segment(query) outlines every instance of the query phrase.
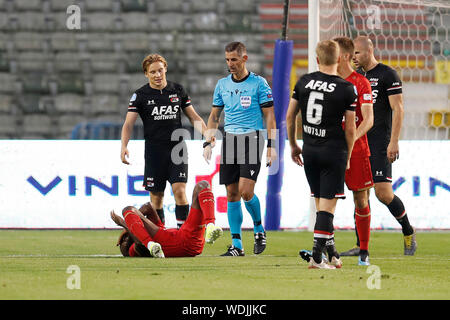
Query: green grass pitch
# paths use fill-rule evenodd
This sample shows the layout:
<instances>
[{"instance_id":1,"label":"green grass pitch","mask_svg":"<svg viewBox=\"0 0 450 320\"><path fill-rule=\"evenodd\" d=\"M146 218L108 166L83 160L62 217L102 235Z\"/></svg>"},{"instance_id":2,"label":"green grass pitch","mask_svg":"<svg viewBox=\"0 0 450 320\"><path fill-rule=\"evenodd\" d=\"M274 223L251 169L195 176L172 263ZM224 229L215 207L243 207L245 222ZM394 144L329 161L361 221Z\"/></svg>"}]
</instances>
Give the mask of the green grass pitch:
<instances>
[{"instance_id":1,"label":"green grass pitch","mask_svg":"<svg viewBox=\"0 0 450 320\"><path fill-rule=\"evenodd\" d=\"M246 257L220 257L230 240L229 231L213 245L206 245L202 255L194 258L171 258L161 259L120 257L119 249L114 245L120 230L54 230L48 231L32 230L1 230L0 235L0 299L106 299L213 300L256 300L353 299L450 299L448 268L450 260L450 232L419 232L417 236L419 249L413 257L403 255L403 239L400 232L371 232L370 257L372 265L377 266L380 273L367 273L368 267L357 266L357 257L343 257L344 267L339 270L309 270L306 263L298 257L298 249L310 249L312 245L312 232L268 232L268 247L262 255L254 256L252 232L244 232L243 239L246 252ZM354 232L338 231L336 235L337 250L346 250L354 245ZM78 265L80 289L68 289L67 283L72 274L66 271L70 265ZM370 289L367 283L380 285Z\"/></svg>"}]
</instances>

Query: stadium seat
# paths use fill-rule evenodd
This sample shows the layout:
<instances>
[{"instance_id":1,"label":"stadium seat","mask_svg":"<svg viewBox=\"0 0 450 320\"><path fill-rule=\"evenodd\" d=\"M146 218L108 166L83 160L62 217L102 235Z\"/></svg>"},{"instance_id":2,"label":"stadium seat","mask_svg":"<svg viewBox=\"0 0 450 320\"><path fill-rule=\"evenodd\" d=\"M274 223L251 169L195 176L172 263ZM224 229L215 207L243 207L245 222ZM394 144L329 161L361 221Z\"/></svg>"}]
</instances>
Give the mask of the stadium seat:
<instances>
[{"instance_id":1,"label":"stadium seat","mask_svg":"<svg viewBox=\"0 0 450 320\"><path fill-rule=\"evenodd\" d=\"M238 3L234 0L225 0L225 5L227 13L228 12L252 13L257 11L253 0L239 0Z\"/></svg>"},{"instance_id":2,"label":"stadium seat","mask_svg":"<svg viewBox=\"0 0 450 320\"><path fill-rule=\"evenodd\" d=\"M114 51L114 46L113 37L110 33L102 32L97 32L93 33L89 33L83 34L78 36L78 40L85 41L86 45L85 49L89 52L106 52L110 53Z\"/></svg>"},{"instance_id":3,"label":"stadium seat","mask_svg":"<svg viewBox=\"0 0 450 320\"><path fill-rule=\"evenodd\" d=\"M2 72L1 74L0 72L0 84L1 82L0 88L0 92L7 93L13 93L14 91L14 84L16 80L16 78L13 74L7 73Z\"/></svg>"},{"instance_id":4,"label":"stadium seat","mask_svg":"<svg viewBox=\"0 0 450 320\"><path fill-rule=\"evenodd\" d=\"M89 54L89 61L91 65L92 72L97 73L115 73L120 71L120 65L124 59L128 59L128 56L124 56L119 54L113 53L108 54L108 53L95 53Z\"/></svg>"},{"instance_id":5,"label":"stadium seat","mask_svg":"<svg viewBox=\"0 0 450 320\"><path fill-rule=\"evenodd\" d=\"M78 46L77 35L76 33L64 32L51 32L50 35L50 41L51 49L54 51L58 52L58 53L62 51L69 51L73 52L78 50Z\"/></svg>"},{"instance_id":6,"label":"stadium seat","mask_svg":"<svg viewBox=\"0 0 450 320\"><path fill-rule=\"evenodd\" d=\"M148 33L140 32L129 32L127 33L114 34L114 38L116 41L120 41L122 49L128 52L132 53L135 51L150 51L150 38Z\"/></svg>"},{"instance_id":7,"label":"stadium seat","mask_svg":"<svg viewBox=\"0 0 450 320\"><path fill-rule=\"evenodd\" d=\"M81 58L79 54L78 53L70 52L59 52L55 54L54 64L55 62L55 71L59 73L65 73L63 72L70 73L79 73L80 71Z\"/></svg>"},{"instance_id":8,"label":"stadium seat","mask_svg":"<svg viewBox=\"0 0 450 320\"><path fill-rule=\"evenodd\" d=\"M219 28L219 19L218 15L214 12L206 12L204 13L198 13L193 15L192 19L194 24L194 28L195 30L204 31L217 31Z\"/></svg>"},{"instance_id":9,"label":"stadium seat","mask_svg":"<svg viewBox=\"0 0 450 320\"><path fill-rule=\"evenodd\" d=\"M16 58L18 63L19 72L23 74L24 73L28 75L30 72L38 74L39 73L43 74L46 70L46 62L50 60L47 54L40 52L27 51L16 54ZM36 74L33 78L37 76Z\"/></svg>"},{"instance_id":10,"label":"stadium seat","mask_svg":"<svg viewBox=\"0 0 450 320\"><path fill-rule=\"evenodd\" d=\"M42 9L41 0L15 0L14 2L15 8L16 10L21 11L41 11Z\"/></svg>"},{"instance_id":11,"label":"stadium seat","mask_svg":"<svg viewBox=\"0 0 450 320\"><path fill-rule=\"evenodd\" d=\"M43 114L47 113L47 110L45 110L45 105L41 103L40 102L40 95L36 94L25 94L17 98L19 107L21 112L24 114Z\"/></svg>"},{"instance_id":12,"label":"stadium seat","mask_svg":"<svg viewBox=\"0 0 450 320\"><path fill-rule=\"evenodd\" d=\"M42 50L42 45L44 40L44 36L42 33L36 32L18 32L13 34L13 40L15 49L21 51L38 51Z\"/></svg>"},{"instance_id":13,"label":"stadium seat","mask_svg":"<svg viewBox=\"0 0 450 320\"><path fill-rule=\"evenodd\" d=\"M191 1L191 7L193 12L197 12L210 11L215 12L217 8L217 0L201 0L203 1L193 0L195 1Z\"/></svg>"},{"instance_id":14,"label":"stadium seat","mask_svg":"<svg viewBox=\"0 0 450 320\"><path fill-rule=\"evenodd\" d=\"M25 93L45 94L49 94L49 89L48 78L41 73L32 73L28 74L25 74L21 76L21 80L23 85L23 89Z\"/></svg>"},{"instance_id":15,"label":"stadium seat","mask_svg":"<svg viewBox=\"0 0 450 320\"><path fill-rule=\"evenodd\" d=\"M39 138L42 134L42 137L50 136L55 130L54 126L52 126L52 121L50 115L40 114L29 114L23 116L23 124L21 128L23 135L29 138L30 136L35 135Z\"/></svg>"},{"instance_id":16,"label":"stadium seat","mask_svg":"<svg viewBox=\"0 0 450 320\"><path fill-rule=\"evenodd\" d=\"M0 95L0 117L3 117L4 115L11 114L13 110L13 108L12 103L13 99L12 95L2 95L4 94Z\"/></svg>"},{"instance_id":17,"label":"stadium seat","mask_svg":"<svg viewBox=\"0 0 450 320\"><path fill-rule=\"evenodd\" d=\"M122 10L125 12L146 12L147 10L147 0L120 0Z\"/></svg>"},{"instance_id":18,"label":"stadium seat","mask_svg":"<svg viewBox=\"0 0 450 320\"><path fill-rule=\"evenodd\" d=\"M85 2L85 6L86 12L93 12L98 11L107 12L111 12L113 8L113 6L115 2L114 0L96 0L94 1L87 1Z\"/></svg>"},{"instance_id":19,"label":"stadium seat","mask_svg":"<svg viewBox=\"0 0 450 320\"><path fill-rule=\"evenodd\" d=\"M87 119L83 116L79 115L74 115L70 114L72 115L62 115L58 117L58 138L61 139L69 139L71 138L71 134L76 125L77 125L85 121Z\"/></svg>"},{"instance_id":20,"label":"stadium seat","mask_svg":"<svg viewBox=\"0 0 450 320\"><path fill-rule=\"evenodd\" d=\"M83 94L84 92L84 82L82 77L81 74L65 73L60 73L62 74L58 74L57 83L57 87L58 93L70 93Z\"/></svg>"},{"instance_id":21,"label":"stadium seat","mask_svg":"<svg viewBox=\"0 0 450 320\"><path fill-rule=\"evenodd\" d=\"M67 8L71 5L77 5L81 7L81 6L84 1L76 0L50 0L50 6L52 11L62 11L66 12Z\"/></svg>"},{"instance_id":22,"label":"stadium seat","mask_svg":"<svg viewBox=\"0 0 450 320\"><path fill-rule=\"evenodd\" d=\"M113 74L111 73L109 74L94 74L93 77L94 93L117 93L119 89L119 78L117 74Z\"/></svg>"},{"instance_id":23,"label":"stadium seat","mask_svg":"<svg viewBox=\"0 0 450 320\"><path fill-rule=\"evenodd\" d=\"M68 94L58 94L55 98L55 109L59 114L63 114L82 115L84 111L83 99L83 95L72 94L66 93Z\"/></svg>"},{"instance_id":24,"label":"stadium seat","mask_svg":"<svg viewBox=\"0 0 450 320\"><path fill-rule=\"evenodd\" d=\"M181 12L183 8L182 9L182 5L183 1L176 1L158 0L154 0L156 6L155 10L159 13L160 12Z\"/></svg>"},{"instance_id":25,"label":"stadium seat","mask_svg":"<svg viewBox=\"0 0 450 320\"><path fill-rule=\"evenodd\" d=\"M138 73L143 71L142 66L142 62L146 55L150 53L151 52L132 52L127 55L125 61L128 73Z\"/></svg>"},{"instance_id":26,"label":"stadium seat","mask_svg":"<svg viewBox=\"0 0 450 320\"><path fill-rule=\"evenodd\" d=\"M0 72L4 72L6 73L10 72L10 67L9 60L4 53L0 51Z\"/></svg>"},{"instance_id":27,"label":"stadium seat","mask_svg":"<svg viewBox=\"0 0 450 320\"><path fill-rule=\"evenodd\" d=\"M86 27L87 31L92 32L99 32L112 31L117 30L116 22L118 21L118 17L114 14L110 13L105 13L96 12L92 13L85 13L82 17L86 22Z\"/></svg>"},{"instance_id":28,"label":"stadium seat","mask_svg":"<svg viewBox=\"0 0 450 320\"><path fill-rule=\"evenodd\" d=\"M17 122L16 116L12 115L6 115L2 114L0 117L0 136L2 136L6 138L13 138L17 136L18 127Z\"/></svg>"},{"instance_id":29,"label":"stadium seat","mask_svg":"<svg viewBox=\"0 0 450 320\"><path fill-rule=\"evenodd\" d=\"M91 105L89 109L89 114L94 115L92 116L98 117L103 115L114 116L119 116L120 114L119 106L118 101L118 97L110 94L108 95L98 94L93 97ZM124 106L125 109L128 106Z\"/></svg>"},{"instance_id":30,"label":"stadium seat","mask_svg":"<svg viewBox=\"0 0 450 320\"><path fill-rule=\"evenodd\" d=\"M178 31L182 30L184 25L185 15L181 13L163 13L155 16L151 18L153 24L158 24L160 30L164 31L173 32L174 30L178 30Z\"/></svg>"},{"instance_id":31,"label":"stadium seat","mask_svg":"<svg viewBox=\"0 0 450 320\"><path fill-rule=\"evenodd\" d=\"M144 76L143 72L138 72L140 73L135 73L128 75L127 76L129 92L130 93L129 96L131 98L133 92L144 85L148 83L148 79Z\"/></svg>"},{"instance_id":32,"label":"stadium seat","mask_svg":"<svg viewBox=\"0 0 450 320\"><path fill-rule=\"evenodd\" d=\"M38 12L32 12L26 11L21 13L17 15L15 14L10 16L10 19L17 19L18 25L19 30L24 31L31 31L35 32L40 31L45 31L47 28L46 20L47 21L45 14Z\"/></svg>"},{"instance_id":33,"label":"stadium seat","mask_svg":"<svg viewBox=\"0 0 450 320\"><path fill-rule=\"evenodd\" d=\"M155 30L152 28L150 28L150 21L151 17L146 13L128 12L130 13L123 13L121 16L124 31L147 32L150 30Z\"/></svg>"}]
</instances>

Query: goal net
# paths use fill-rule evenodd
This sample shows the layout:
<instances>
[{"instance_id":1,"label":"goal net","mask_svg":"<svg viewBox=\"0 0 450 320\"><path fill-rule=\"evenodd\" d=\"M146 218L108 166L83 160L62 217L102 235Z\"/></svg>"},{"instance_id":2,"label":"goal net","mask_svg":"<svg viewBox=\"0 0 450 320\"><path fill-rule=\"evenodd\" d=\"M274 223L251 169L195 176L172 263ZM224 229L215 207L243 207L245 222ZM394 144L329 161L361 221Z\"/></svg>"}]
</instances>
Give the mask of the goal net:
<instances>
[{"instance_id":1,"label":"goal net","mask_svg":"<svg viewBox=\"0 0 450 320\"><path fill-rule=\"evenodd\" d=\"M309 28L317 28L316 33L320 41L342 35L354 38L359 35L368 35L375 45L375 55L378 60L396 69L403 82L403 89L405 112L401 138L405 140L445 140L450 139L450 63L448 59L450 55L450 0L388 0L384 1L376 0L318 0L317 4L318 8L318 25L309 25Z\"/></svg>"}]
</instances>

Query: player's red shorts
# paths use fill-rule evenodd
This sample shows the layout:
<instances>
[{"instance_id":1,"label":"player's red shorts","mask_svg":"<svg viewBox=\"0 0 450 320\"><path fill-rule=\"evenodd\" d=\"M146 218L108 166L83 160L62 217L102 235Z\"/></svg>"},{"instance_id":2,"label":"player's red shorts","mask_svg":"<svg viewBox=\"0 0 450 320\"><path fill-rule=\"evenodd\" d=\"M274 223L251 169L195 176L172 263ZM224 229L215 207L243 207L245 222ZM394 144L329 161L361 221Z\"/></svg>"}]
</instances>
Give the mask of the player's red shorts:
<instances>
[{"instance_id":1,"label":"player's red shorts","mask_svg":"<svg viewBox=\"0 0 450 320\"><path fill-rule=\"evenodd\" d=\"M165 229L162 223L158 225L160 228L153 238L153 241L158 242L161 246L164 253L165 257L192 257L202 253L205 241L204 236L205 228L202 211L191 208L190 212L187 219L180 229Z\"/></svg>"},{"instance_id":2,"label":"player's red shorts","mask_svg":"<svg viewBox=\"0 0 450 320\"><path fill-rule=\"evenodd\" d=\"M369 157L351 157L350 162L350 169L345 171L345 182L349 190L355 191L359 191L373 187L374 184L373 179Z\"/></svg>"}]
</instances>

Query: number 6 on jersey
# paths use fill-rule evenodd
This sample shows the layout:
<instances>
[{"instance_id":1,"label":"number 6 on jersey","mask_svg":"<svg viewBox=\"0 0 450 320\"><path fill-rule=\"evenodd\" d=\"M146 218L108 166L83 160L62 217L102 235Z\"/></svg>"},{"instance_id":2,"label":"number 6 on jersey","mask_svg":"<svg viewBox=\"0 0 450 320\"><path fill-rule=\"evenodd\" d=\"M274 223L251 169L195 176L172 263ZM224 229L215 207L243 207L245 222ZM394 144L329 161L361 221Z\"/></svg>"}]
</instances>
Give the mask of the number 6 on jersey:
<instances>
[{"instance_id":1,"label":"number 6 on jersey","mask_svg":"<svg viewBox=\"0 0 450 320\"><path fill-rule=\"evenodd\" d=\"M317 104L315 100L322 100L323 102L324 95L323 93L314 91L311 91L308 100L306 114L306 120L310 123L315 125L319 125L321 123L322 119L322 113L323 107L321 104Z\"/></svg>"}]
</instances>

